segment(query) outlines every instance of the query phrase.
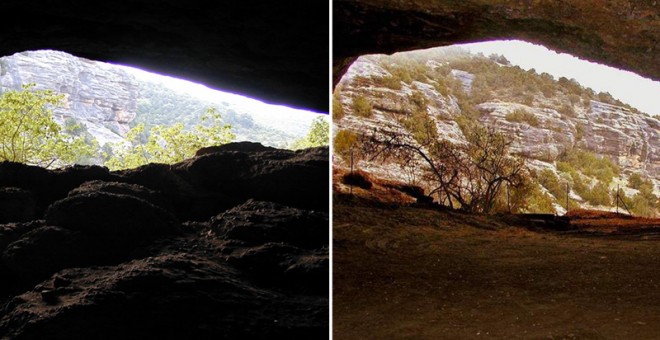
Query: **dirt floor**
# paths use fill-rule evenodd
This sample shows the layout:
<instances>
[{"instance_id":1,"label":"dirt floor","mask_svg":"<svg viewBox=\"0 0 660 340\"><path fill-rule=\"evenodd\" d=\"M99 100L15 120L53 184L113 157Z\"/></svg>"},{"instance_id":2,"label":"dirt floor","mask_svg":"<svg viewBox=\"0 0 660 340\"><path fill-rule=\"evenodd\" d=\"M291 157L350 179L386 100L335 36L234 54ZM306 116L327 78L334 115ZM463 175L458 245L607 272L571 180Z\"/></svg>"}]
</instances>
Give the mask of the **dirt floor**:
<instances>
[{"instance_id":1,"label":"dirt floor","mask_svg":"<svg viewBox=\"0 0 660 340\"><path fill-rule=\"evenodd\" d=\"M344 197L334 197L333 218L333 331L335 339L587 339L660 339L660 240L640 234L636 237L598 236L585 233L564 233L553 231L532 231L522 227L511 226L494 217L480 217L420 208L388 206Z\"/></svg>"}]
</instances>

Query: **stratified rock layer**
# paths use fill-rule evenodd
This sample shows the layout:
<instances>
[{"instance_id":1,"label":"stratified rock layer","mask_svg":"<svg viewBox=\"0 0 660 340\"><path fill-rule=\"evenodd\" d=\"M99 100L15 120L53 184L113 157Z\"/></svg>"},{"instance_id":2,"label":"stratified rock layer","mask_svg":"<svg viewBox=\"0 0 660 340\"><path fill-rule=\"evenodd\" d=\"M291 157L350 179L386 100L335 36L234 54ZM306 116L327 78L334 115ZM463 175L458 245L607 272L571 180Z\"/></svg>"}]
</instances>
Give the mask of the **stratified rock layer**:
<instances>
[{"instance_id":1,"label":"stratified rock layer","mask_svg":"<svg viewBox=\"0 0 660 340\"><path fill-rule=\"evenodd\" d=\"M139 82L124 69L108 64L75 57L66 53L55 51L27 51L0 58L0 87L5 91L9 89L20 90L23 85L32 83L36 85L35 89L39 90L50 89L64 96L62 104L53 108L54 117L62 122L69 117L84 123L86 128L103 144L107 142L118 142L123 140L118 134L124 135L130 128L128 124L137 116Z\"/></svg>"}]
</instances>

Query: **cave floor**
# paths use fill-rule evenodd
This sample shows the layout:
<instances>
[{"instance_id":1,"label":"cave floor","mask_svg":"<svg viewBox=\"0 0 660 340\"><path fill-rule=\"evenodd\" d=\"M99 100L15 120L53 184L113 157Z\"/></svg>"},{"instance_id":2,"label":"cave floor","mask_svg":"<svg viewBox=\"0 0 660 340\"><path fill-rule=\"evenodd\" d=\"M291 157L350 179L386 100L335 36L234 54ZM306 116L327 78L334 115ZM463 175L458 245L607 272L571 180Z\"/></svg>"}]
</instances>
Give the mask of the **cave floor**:
<instances>
[{"instance_id":1,"label":"cave floor","mask_svg":"<svg viewBox=\"0 0 660 340\"><path fill-rule=\"evenodd\" d=\"M660 335L660 272L657 267L660 256L660 243L656 240L572 236L551 232L539 232L506 225L492 218L417 208L395 208L335 198L333 210L333 331L335 339L393 339L397 338L468 339L478 338L537 339L652 339Z\"/></svg>"}]
</instances>

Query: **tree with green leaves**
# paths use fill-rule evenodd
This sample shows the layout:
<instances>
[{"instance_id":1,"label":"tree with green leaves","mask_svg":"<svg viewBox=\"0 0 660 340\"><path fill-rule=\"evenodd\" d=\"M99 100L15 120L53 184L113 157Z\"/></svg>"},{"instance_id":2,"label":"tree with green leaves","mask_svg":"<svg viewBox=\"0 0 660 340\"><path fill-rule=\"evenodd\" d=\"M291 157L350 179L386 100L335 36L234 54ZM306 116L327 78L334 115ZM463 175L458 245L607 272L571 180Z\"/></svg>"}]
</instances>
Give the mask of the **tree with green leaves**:
<instances>
[{"instance_id":1,"label":"tree with green leaves","mask_svg":"<svg viewBox=\"0 0 660 340\"><path fill-rule=\"evenodd\" d=\"M148 137L145 144L140 140L147 134L144 124L139 124L128 132L126 138L127 142L120 144L111 144L112 155L105 155L108 159L105 165L112 170L134 168L149 163L161 163L172 164L194 156L199 148L229 143L236 137L231 131L231 126L223 123L220 115L215 108L209 108L202 118L202 123L197 125L191 130L185 130L181 122L168 127L164 126L154 126L148 132Z\"/></svg>"},{"instance_id":2,"label":"tree with green leaves","mask_svg":"<svg viewBox=\"0 0 660 340\"><path fill-rule=\"evenodd\" d=\"M53 118L51 107L61 105L65 96L56 94L50 90L34 90L35 84L27 84L22 86L22 90L10 90L0 94L0 160L17 162L49 168L62 166L79 162L80 159L92 157L97 153L98 145L95 140L86 141L84 137L77 136L67 133Z\"/></svg>"},{"instance_id":3,"label":"tree with green leaves","mask_svg":"<svg viewBox=\"0 0 660 340\"><path fill-rule=\"evenodd\" d=\"M329 145L329 123L324 117L320 116L320 117L315 118L312 122L310 129L308 133L304 138L294 141L292 148L294 150L314 147L325 146Z\"/></svg>"}]
</instances>

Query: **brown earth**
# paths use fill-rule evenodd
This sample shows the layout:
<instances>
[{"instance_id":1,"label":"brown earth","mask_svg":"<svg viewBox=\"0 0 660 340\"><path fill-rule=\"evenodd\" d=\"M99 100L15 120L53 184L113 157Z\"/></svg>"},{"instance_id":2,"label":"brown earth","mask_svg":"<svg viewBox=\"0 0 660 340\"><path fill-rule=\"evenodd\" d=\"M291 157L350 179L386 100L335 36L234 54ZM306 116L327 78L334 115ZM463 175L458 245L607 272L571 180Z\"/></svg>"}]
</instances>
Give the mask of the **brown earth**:
<instances>
[{"instance_id":1,"label":"brown earth","mask_svg":"<svg viewBox=\"0 0 660 340\"><path fill-rule=\"evenodd\" d=\"M506 218L469 215L412 206L400 207L338 195L334 196L333 221L334 262L333 267L333 333L335 339L395 339L399 338L454 339L493 338L520 339L655 339L660 333L660 273L657 268L660 251L660 244L640 232L637 237L595 234L586 232L534 230L505 223Z\"/></svg>"}]
</instances>

